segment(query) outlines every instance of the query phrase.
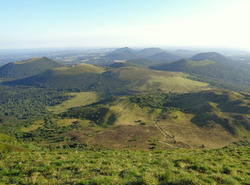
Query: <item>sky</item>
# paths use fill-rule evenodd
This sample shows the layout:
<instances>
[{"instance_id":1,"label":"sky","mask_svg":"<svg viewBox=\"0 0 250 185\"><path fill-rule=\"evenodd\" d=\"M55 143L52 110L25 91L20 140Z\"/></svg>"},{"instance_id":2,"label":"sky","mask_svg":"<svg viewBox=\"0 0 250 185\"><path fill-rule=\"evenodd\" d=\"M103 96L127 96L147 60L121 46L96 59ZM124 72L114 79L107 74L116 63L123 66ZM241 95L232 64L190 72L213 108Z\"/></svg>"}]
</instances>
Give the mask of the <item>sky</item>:
<instances>
[{"instance_id":1,"label":"sky","mask_svg":"<svg viewBox=\"0 0 250 185\"><path fill-rule=\"evenodd\" d=\"M125 46L134 47L172 47L186 47L190 46L217 47L237 48L250 50L250 26L249 22L250 16L250 0L0 0L0 49L36 48L59 47L121 47Z\"/></svg>"}]
</instances>

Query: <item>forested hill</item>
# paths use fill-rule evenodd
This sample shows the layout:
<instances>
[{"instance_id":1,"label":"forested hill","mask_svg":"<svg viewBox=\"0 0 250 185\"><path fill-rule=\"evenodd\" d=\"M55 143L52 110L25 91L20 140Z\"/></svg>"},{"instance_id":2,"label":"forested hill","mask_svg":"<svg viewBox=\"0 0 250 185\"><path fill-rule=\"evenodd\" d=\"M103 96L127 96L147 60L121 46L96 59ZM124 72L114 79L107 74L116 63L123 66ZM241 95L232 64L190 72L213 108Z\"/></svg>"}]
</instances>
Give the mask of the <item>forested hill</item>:
<instances>
[{"instance_id":1,"label":"forested hill","mask_svg":"<svg viewBox=\"0 0 250 185\"><path fill-rule=\"evenodd\" d=\"M165 52L163 49L159 48L146 48L141 50L137 53L140 54L141 56L148 57L155 55L155 54Z\"/></svg>"},{"instance_id":2,"label":"forested hill","mask_svg":"<svg viewBox=\"0 0 250 185\"><path fill-rule=\"evenodd\" d=\"M222 63L231 63L232 61L219 53L215 52L205 52L203 53L199 53L191 57L190 59L196 61L207 60L205 59L210 60L211 60L215 62Z\"/></svg>"},{"instance_id":3,"label":"forested hill","mask_svg":"<svg viewBox=\"0 0 250 185\"><path fill-rule=\"evenodd\" d=\"M245 91L247 87L248 91L249 90L250 74L250 70L244 68L236 67L231 66L209 60L196 61L184 59L185 60L181 60L171 63L165 63L149 67L152 69L166 71L178 71L186 73L197 76L203 81L208 81L206 80L212 79L213 80L213 84L220 80L226 82L232 83L237 85L241 84Z\"/></svg>"},{"instance_id":4,"label":"forested hill","mask_svg":"<svg viewBox=\"0 0 250 185\"><path fill-rule=\"evenodd\" d=\"M41 73L49 69L62 67L66 66L55 61L45 57L41 57L43 58L34 58L26 60L15 62L9 63L1 67L0 68L0 78L12 78L16 79L28 77Z\"/></svg>"},{"instance_id":5,"label":"forested hill","mask_svg":"<svg viewBox=\"0 0 250 185\"><path fill-rule=\"evenodd\" d=\"M63 67L59 68L49 69L42 73L29 77L21 79L14 80L14 81L5 82L2 84L9 85L25 85L29 86L48 87L52 87L58 89L71 89L69 90L77 89L81 89L90 88L92 85L97 83L101 73L105 72L105 68L87 64L80 64L75 66L69 67Z\"/></svg>"},{"instance_id":6,"label":"forested hill","mask_svg":"<svg viewBox=\"0 0 250 185\"><path fill-rule=\"evenodd\" d=\"M122 48L121 48L114 50L116 51L113 51L105 56L105 58L109 59L110 60L125 60L137 58L141 58L141 56L140 55L136 53L136 51L130 48L126 47Z\"/></svg>"}]
</instances>

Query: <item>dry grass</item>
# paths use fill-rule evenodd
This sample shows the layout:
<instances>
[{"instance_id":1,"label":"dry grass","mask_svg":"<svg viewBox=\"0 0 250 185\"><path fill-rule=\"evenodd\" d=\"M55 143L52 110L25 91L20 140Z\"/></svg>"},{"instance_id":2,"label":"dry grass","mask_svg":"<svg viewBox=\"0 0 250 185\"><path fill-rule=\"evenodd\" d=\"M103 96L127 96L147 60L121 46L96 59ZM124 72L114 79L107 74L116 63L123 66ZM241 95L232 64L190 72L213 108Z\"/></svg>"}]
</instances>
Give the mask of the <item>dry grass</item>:
<instances>
[{"instance_id":1,"label":"dry grass","mask_svg":"<svg viewBox=\"0 0 250 185\"><path fill-rule=\"evenodd\" d=\"M132 103L125 98L121 98L118 103L117 103L113 106L110 107L111 110L115 113L116 113L117 117L116 125L133 125L136 121L140 120L143 122L147 122L147 123L152 125L152 121L149 119L150 117L148 114L146 109L144 110L143 110L136 104Z\"/></svg>"},{"instance_id":2,"label":"dry grass","mask_svg":"<svg viewBox=\"0 0 250 185\"><path fill-rule=\"evenodd\" d=\"M204 144L206 148L217 148L225 146L236 140L237 139L219 125L212 122L207 126L205 127L199 127L194 124L190 121L193 117L194 116L190 114L186 114L179 111L173 111L172 113L168 114L167 115L167 119L165 120L161 119L158 123L161 128L169 134L173 136L177 143L178 142L184 143L188 146L192 148L198 148L202 146Z\"/></svg>"}]
</instances>

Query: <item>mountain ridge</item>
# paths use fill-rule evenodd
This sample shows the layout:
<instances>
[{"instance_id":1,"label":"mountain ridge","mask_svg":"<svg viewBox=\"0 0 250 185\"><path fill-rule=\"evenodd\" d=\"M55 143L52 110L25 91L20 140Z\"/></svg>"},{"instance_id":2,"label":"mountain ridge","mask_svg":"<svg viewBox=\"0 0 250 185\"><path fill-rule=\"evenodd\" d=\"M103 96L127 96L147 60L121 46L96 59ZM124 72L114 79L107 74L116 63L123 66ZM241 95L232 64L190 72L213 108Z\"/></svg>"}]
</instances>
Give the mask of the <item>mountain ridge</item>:
<instances>
[{"instance_id":1,"label":"mountain ridge","mask_svg":"<svg viewBox=\"0 0 250 185\"><path fill-rule=\"evenodd\" d=\"M65 67L65 65L59 63L46 57L43 57L39 58L33 58L26 60L8 63L3 66L0 67L0 77L3 78L13 78L15 79L29 77L43 72L49 69L61 67Z\"/></svg>"}]
</instances>

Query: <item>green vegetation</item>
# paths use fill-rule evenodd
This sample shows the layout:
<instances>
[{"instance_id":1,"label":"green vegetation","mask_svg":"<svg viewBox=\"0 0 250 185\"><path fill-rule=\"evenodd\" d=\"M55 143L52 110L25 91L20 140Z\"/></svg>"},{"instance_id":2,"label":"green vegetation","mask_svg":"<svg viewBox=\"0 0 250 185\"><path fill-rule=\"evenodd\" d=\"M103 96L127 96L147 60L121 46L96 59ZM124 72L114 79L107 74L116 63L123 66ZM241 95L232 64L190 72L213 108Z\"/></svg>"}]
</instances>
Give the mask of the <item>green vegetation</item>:
<instances>
[{"instance_id":1,"label":"green vegetation","mask_svg":"<svg viewBox=\"0 0 250 185\"><path fill-rule=\"evenodd\" d=\"M58 104L61 102L70 98L70 96L62 92L51 89L47 89L30 87L20 87L0 86L0 95L1 93L0 100L0 127L1 131L9 134L13 134L25 125L27 126L31 124L30 121L37 120L47 116L49 116L52 114L45 107Z\"/></svg>"},{"instance_id":2,"label":"green vegetation","mask_svg":"<svg viewBox=\"0 0 250 185\"><path fill-rule=\"evenodd\" d=\"M85 64L80 66L78 70L77 66L66 68L49 70L42 74L23 79L12 81L6 82L3 84L14 86L19 85L32 86L44 88L50 88L62 91L76 92L83 91L96 91L99 97L106 98L116 95L125 95L130 94L135 91L143 91L184 92L197 91L207 89L209 89L208 84L191 80L186 78L184 74L180 73L172 72L164 72L156 71L134 67L119 68L115 69L110 69L103 72L103 68Z\"/></svg>"},{"instance_id":3,"label":"green vegetation","mask_svg":"<svg viewBox=\"0 0 250 185\"><path fill-rule=\"evenodd\" d=\"M180 59L180 57L170 53L164 52L160 52L162 53L157 53L149 57L151 60L157 61L162 63L163 62L167 62L176 61Z\"/></svg>"},{"instance_id":4,"label":"green vegetation","mask_svg":"<svg viewBox=\"0 0 250 185\"><path fill-rule=\"evenodd\" d=\"M128 67L132 67L135 66L133 67L137 66L138 68L138 65L128 62L116 62L112 64L108 67L115 68Z\"/></svg>"},{"instance_id":5,"label":"green vegetation","mask_svg":"<svg viewBox=\"0 0 250 185\"><path fill-rule=\"evenodd\" d=\"M197 61L188 60L188 64L190 67L205 66L213 64L217 63L216 62L209 60L205 59L207 60Z\"/></svg>"},{"instance_id":6,"label":"green vegetation","mask_svg":"<svg viewBox=\"0 0 250 185\"><path fill-rule=\"evenodd\" d=\"M187 94L157 93L153 94L137 95L131 97L130 101L137 103L141 107L149 107L154 108L163 109L163 111L180 110L186 113L194 115L194 117L190 121L197 125L203 127L211 123L211 122L219 124L233 134L241 134L241 128L250 131L250 120L248 116L250 113L250 109L249 105L250 101L248 94L242 94L234 92L228 91L205 91L203 92L193 93Z\"/></svg>"},{"instance_id":7,"label":"green vegetation","mask_svg":"<svg viewBox=\"0 0 250 185\"><path fill-rule=\"evenodd\" d=\"M80 92L78 93L69 93L68 95L73 97L70 99L65 101L58 105L50 106L49 105L48 110L56 114L64 112L71 108L76 107L88 105L93 103L97 101L97 96L95 92Z\"/></svg>"},{"instance_id":8,"label":"green vegetation","mask_svg":"<svg viewBox=\"0 0 250 185\"><path fill-rule=\"evenodd\" d=\"M249 180L249 147L241 147L232 146L220 149L206 150L191 150L181 149L177 150L148 152L144 151L129 151L107 150L93 150L87 146L74 145L75 148L68 148L53 150L48 150L28 152L19 152L11 153L11 158L8 153L1 153L0 170L0 183L7 184L151 184L243 184L248 184Z\"/></svg>"},{"instance_id":9,"label":"green vegetation","mask_svg":"<svg viewBox=\"0 0 250 185\"><path fill-rule=\"evenodd\" d=\"M148 59L145 59L141 58L143 59L134 59L128 60L125 62L130 63L134 65L138 65L136 66L141 67L146 68L146 67L158 64L159 62Z\"/></svg>"},{"instance_id":10,"label":"green vegetation","mask_svg":"<svg viewBox=\"0 0 250 185\"><path fill-rule=\"evenodd\" d=\"M105 72L105 68L99 66L89 65L91 64L87 64L81 63L83 64L79 64L75 66L70 67L58 68L53 70L55 76L56 75L73 75L85 73L95 73L100 74L104 72Z\"/></svg>"},{"instance_id":11,"label":"green vegetation","mask_svg":"<svg viewBox=\"0 0 250 185\"><path fill-rule=\"evenodd\" d=\"M209 60L220 63L228 63L232 61L229 59L228 59L219 53L215 52L205 52L203 53L199 53L191 57L191 60L199 61L204 60Z\"/></svg>"},{"instance_id":12,"label":"green vegetation","mask_svg":"<svg viewBox=\"0 0 250 185\"><path fill-rule=\"evenodd\" d=\"M113 125L116 120L116 116L113 112L109 113L110 109L102 105L96 105L98 106L85 107L75 108L69 111L62 114L60 115L63 117L78 118L90 120L94 122L96 124L100 126L111 125Z\"/></svg>"},{"instance_id":13,"label":"green vegetation","mask_svg":"<svg viewBox=\"0 0 250 185\"><path fill-rule=\"evenodd\" d=\"M20 61L12 63L9 63L5 65L0 67L0 78L12 78L16 79L19 78L23 78L31 76L36 75L45 71L49 69L54 68L64 67L64 65L45 57L41 58L33 58L28 60Z\"/></svg>"},{"instance_id":14,"label":"green vegetation","mask_svg":"<svg viewBox=\"0 0 250 185\"><path fill-rule=\"evenodd\" d=\"M195 61L188 60L184 59L186 60L181 60L176 62L170 63L159 64L159 65L149 67L152 69L167 71L179 71L190 74L191 75L196 77L189 77L192 79L200 81L209 83L220 88L226 88L234 90L237 90L250 91L249 85L250 79L250 71L247 69L236 67L214 62L209 60Z\"/></svg>"},{"instance_id":15,"label":"green vegetation","mask_svg":"<svg viewBox=\"0 0 250 185\"><path fill-rule=\"evenodd\" d=\"M86 64L82 64L74 66L51 69L33 76L16 80L2 79L0 90L0 184L249 184L249 143L250 121L250 93L215 89L207 84L190 79L195 77L179 72L156 71L144 68L125 66L118 68L107 68ZM223 66L209 60L197 61L183 60L167 65L180 70L188 69L191 71L195 69L204 69L205 79L224 79L229 75L229 71L225 70L220 73L225 75L217 76L219 72L207 66ZM242 84L248 81L248 77L237 70L232 71L230 80ZM116 55L132 53L139 54L135 51L125 47L111 54ZM14 65L22 65L31 64L39 59L34 59L27 61L18 62ZM159 51L158 47L141 52L145 55ZM197 77L199 72L189 72ZM144 61L136 60L146 65Z\"/></svg>"}]
</instances>

